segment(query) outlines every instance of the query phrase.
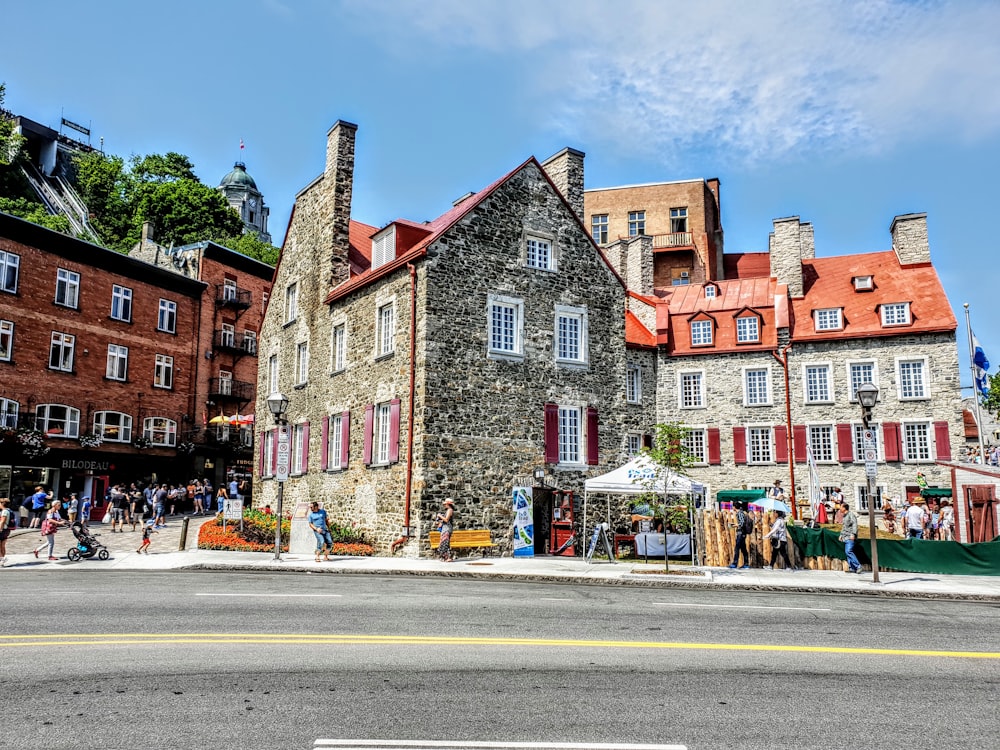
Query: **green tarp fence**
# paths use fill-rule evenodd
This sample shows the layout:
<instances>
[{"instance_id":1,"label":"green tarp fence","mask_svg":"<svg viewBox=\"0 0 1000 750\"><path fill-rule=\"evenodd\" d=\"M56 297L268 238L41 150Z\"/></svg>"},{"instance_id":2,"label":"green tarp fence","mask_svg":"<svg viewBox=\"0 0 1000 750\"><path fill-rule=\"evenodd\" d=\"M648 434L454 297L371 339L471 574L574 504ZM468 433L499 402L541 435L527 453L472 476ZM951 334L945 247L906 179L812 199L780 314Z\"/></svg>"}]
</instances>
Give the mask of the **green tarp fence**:
<instances>
[{"instance_id":1,"label":"green tarp fence","mask_svg":"<svg viewBox=\"0 0 1000 750\"><path fill-rule=\"evenodd\" d=\"M951 541L931 541L915 539L887 540L878 539L879 568L901 571L958 575L1000 575L1000 540L982 543L967 544ZM826 556L846 561L843 542L839 541L839 532L823 529L812 529L790 525L786 530L804 557ZM855 547L855 553L861 563L870 565L870 540L866 535L868 530L863 528Z\"/></svg>"},{"instance_id":2,"label":"green tarp fence","mask_svg":"<svg viewBox=\"0 0 1000 750\"><path fill-rule=\"evenodd\" d=\"M766 491L760 489L756 490L718 490L717 497L718 502L734 502L738 501L747 502L759 499L766 497Z\"/></svg>"}]
</instances>

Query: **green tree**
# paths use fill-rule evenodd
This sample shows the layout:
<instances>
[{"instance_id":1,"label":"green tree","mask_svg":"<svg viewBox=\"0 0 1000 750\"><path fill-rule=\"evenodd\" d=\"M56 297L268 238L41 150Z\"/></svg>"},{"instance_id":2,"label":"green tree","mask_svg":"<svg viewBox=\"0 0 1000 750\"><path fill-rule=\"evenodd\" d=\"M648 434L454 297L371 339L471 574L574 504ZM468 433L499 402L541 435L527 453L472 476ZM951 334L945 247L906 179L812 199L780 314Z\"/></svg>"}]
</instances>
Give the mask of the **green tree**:
<instances>
[{"instance_id":1,"label":"green tree","mask_svg":"<svg viewBox=\"0 0 1000 750\"><path fill-rule=\"evenodd\" d=\"M0 211L19 217L52 230L71 235L72 231L69 220L64 216L50 214L41 203L21 197L12 198L0 197Z\"/></svg>"},{"instance_id":2,"label":"green tree","mask_svg":"<svg viewBox=\"0 0 1000 750\"><path fill-rule=\"evenodd\" d=\"M73 159L75 188L91 214L90 221L107 246L122 252L129 250L123 241L132 226L134 212L130 202L134 190L131 177L122 158L93 151L76 155Z\"/></svg>"},{"instance_id":3,"label":"green tree","mask_svg":"<svg viewBox=\"0 0 1000 750\"><path fill-rule=\"evenodd\" d=\"M162 245L182 245L220 236L235 237L241 233L244 226L239 216L229 205L220 192L190 178L164 182L138 182L135 189L133 222L126 238L127 247L131 247L141 239L141 225L147 221L154 222L156 241Z\"/></svg>"},{"instance_id":4,"label":"green tree","mask_svg":"<svg viewBox=\"0 0 1000 750\"><path fill-rule=\"evenodd\" d=\"M992 415L996 416L1000 416L1000 375L989 378L989 389L986 395L981 397L981 407ZM975 392L976 397L980 397L978 391Z\"/></svg>"},{"instance_id":5,"label":"green tree","mask_svg":"<svg viewBox=\"0 0 1000 750\"><path fill-rule=\"evenodd\" d=\"M644 449L642 453L649 459L655 474L644 481L643 485L647 492L641 498L651 507L654 516L663 518L665 527L671 527L682 534L690 531L689 496L671 491L671 479L678 476L685 478L695 459L685 446L684 442L688 429L676 422L656 424L652 447ZM666 554L665 564L669 568Z\"/></svg>"},{"instance_id":6,"label":"green tree","mask_svg":"<svg viewBox=\"0 0 1000 750\"><path fill-rule=\"evenodd\" d=\"M187 156L172 151L164 155L152 154L141 157L134 155L131 159L130 171L133 179L141 183L171 182L181 180L199 181L194 172L193 166Z\"/></svg>"},{"instance_id":7,"label":"green tree","mask_svg":"<svg viewBox=\"0 0 1000 750\"><path fill-rule=\"evenodd\" d=\"M5 93L5 83L0 83L0 167L8 167L14 164L21 154L24 138L15 132L15 128L12 116L4 107Z\"/></svg>"},{"instance_id":8,"label":"green tree","mask_svg":"<svg viewBox=\"0 0 1000 750\"><path fill-rule=\"evenodd\" d=\"M272 266L276 265L281 249L259 239L255 233L247 232L234 237L223 238L215 241L221 245Z\"/></svg>"}]
</instances>

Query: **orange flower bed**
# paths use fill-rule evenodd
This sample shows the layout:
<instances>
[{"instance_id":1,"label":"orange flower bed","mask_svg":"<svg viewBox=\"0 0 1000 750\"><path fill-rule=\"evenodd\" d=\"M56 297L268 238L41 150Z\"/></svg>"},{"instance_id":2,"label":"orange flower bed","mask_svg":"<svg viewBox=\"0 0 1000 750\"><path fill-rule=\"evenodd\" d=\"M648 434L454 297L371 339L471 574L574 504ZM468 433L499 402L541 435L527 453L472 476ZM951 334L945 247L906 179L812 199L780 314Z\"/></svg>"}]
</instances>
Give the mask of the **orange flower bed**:
<instances>
[{"instance_id":1,"label":"orange flower bed","mask_svg":"<svg viewBox=\"0 0 1000 750\"><path fill-rule=\"evenodd\" d=\"M214 519L202 525L199 532L198 541L198 549L220 550L250 552L270 552L274 551L273 532L273 520L270 531L271 542L261 541L260 529L251 528L256 525L252 521L245 525L245 531L241 534L238 523L228 522L224 531L221 519ZM332 554L343 556L370 556L375 553L372 545L362 542L339 542L335 541ZM290 528L290 520L284 519L282 526L282 551L287 553ZM251 535L256 539L247 539Z\"/></svg>"}]
</instances>

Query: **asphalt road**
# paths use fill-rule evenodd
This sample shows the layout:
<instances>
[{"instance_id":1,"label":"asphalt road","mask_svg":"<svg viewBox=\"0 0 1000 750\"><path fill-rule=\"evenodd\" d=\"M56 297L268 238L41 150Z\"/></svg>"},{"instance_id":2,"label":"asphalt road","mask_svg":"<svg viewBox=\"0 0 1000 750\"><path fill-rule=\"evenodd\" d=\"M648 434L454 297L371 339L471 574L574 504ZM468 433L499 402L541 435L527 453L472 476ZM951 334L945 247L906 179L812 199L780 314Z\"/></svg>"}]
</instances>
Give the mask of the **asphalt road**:
<instances>
[{"instance_id":1,"label":"asphalt road","mask_svg":"<svg viewBox=\"0 0 1000 750\"><path fill-rule=\"evenodd\" d=\"M69 569L2 576L6 614L0 621L4 717L0 748L310 748L318 738L360 738L452 741L674 743L692 748L994 748L1000 727L995 710L999 674L998 605L790 594L719 592L415 578L200 572L126 574Z\"/></svg>"}]
</instances>

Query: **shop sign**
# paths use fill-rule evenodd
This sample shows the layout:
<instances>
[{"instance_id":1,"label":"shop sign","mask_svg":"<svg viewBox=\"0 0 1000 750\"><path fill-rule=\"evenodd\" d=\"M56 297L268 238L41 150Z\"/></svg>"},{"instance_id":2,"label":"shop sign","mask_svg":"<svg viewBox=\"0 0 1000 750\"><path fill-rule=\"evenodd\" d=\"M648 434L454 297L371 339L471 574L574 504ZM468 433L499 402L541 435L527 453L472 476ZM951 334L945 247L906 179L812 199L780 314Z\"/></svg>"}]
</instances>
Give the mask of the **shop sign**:
<instances>
[{"instance_id":1,"label":"shop sign","mask_svg":"<svg viewBox=\"0 0 1000 750\"><path fill-rule=\"evenodd\" d=\"M106 472L111 469L111 464L107 461L90 461L82 460L64 459L61 464L61 469L77 469Z\"/></svg>"}]
</instances>

